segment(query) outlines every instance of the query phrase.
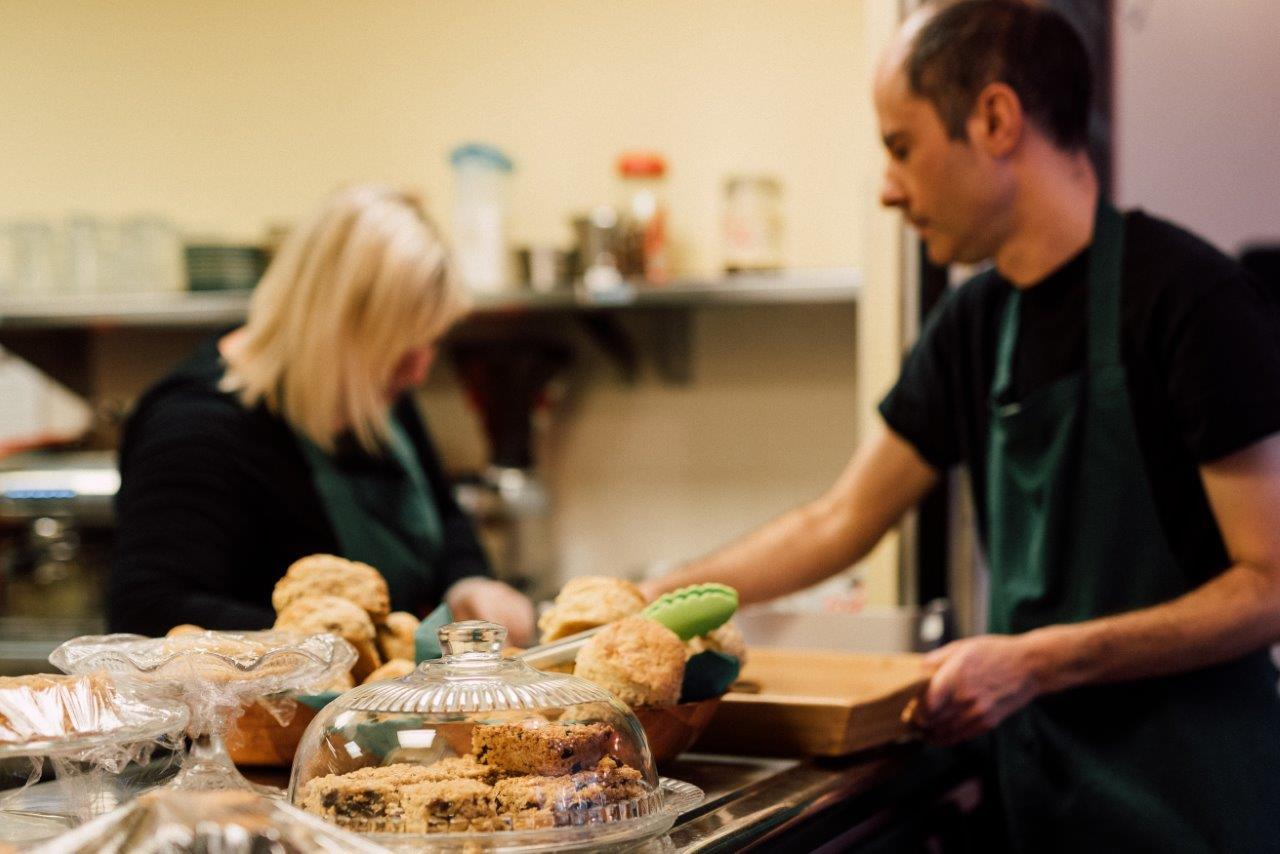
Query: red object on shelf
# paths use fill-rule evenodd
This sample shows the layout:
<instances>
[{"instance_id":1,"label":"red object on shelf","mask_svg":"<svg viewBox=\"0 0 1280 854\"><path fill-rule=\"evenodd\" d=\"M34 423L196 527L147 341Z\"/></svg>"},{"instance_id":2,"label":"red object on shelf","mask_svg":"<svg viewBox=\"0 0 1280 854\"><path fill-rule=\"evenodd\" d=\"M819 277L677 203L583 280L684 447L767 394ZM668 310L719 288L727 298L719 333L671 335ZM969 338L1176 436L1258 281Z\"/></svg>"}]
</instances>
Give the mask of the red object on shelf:
<instances>
[{"instance_id":1,"label":"red object on shelf","mask_svg":"<svg viewBox=\"0 0 1280 854\"><path fill-rule=\"evenodd\" d=\"M625 177L661 177L665 175L666 167L665 159L661 155L654 152L637 151L625 153L619 157L617 164L619 174Z\"/></svg>"}]
</instances>

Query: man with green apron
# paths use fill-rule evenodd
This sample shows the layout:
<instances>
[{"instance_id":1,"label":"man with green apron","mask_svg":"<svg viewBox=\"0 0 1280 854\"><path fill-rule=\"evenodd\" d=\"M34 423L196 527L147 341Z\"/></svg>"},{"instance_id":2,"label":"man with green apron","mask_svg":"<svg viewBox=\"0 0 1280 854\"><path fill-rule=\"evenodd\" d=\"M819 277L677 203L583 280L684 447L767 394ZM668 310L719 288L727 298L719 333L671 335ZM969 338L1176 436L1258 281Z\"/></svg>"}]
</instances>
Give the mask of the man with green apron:
<instances>
[{"instance_id":1,"label":"man with green apron","mask_svg":"<svg viewBox=\"0 0 1280 854\"><path fill-rule=\"evenodd\" d=\"M1189 233L1141 212L1122 214L1106 201L1087 155L1090 68L1081 40L1058 13L1019 0L965 0L923 10L907 21L876 74L876 108L889 160L881 201L903 211L935 264L995 262L948 296L931 317L880 410L886 423L864 442L829 493L647 587L648 594L707 579L733 584L748 603L803 588L855 562L953 465L967 466L990 573L988 634L951 643L925 659L932 677L913 721L934 742L982 746L1000 833L990 846L1024 852L1280 852L1280 693L1266 648L1280 640L1280 314L1234 263Z\"/></svg>"}]
</instances>

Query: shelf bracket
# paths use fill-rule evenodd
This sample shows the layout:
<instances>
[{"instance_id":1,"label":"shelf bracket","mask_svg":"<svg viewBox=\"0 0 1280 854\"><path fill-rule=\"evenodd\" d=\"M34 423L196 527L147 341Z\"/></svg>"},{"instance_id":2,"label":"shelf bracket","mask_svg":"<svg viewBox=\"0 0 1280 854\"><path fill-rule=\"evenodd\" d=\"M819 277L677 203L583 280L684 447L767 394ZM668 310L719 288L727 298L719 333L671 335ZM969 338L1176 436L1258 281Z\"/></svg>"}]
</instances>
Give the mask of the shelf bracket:
<instances>
[{"instance_id":1,"label":"shelf bracket","mask_svg":"<svg viewBox=\"0 0 1280 854\"><path fill-rule=\"evenodd\" d=\"M618 369L622 380L628 385L635 385L639 375L639 361L635 344L615 313L609 312L582 312L574 315L587 335L614 363Z\"/></svg>"},{"instance_id":2,"label":"shelf bracket","mask_svg":"<svg viewBox=\"0 0 1280 854\"><path fill-rule=\"evenodd\" d=\"M688 308L658 308L651 312L650 323L653 340L654 366L659 376L664 382L674 385L686 385L692 381L692 367L693 331L692 310Z\"/></svg>"}]
</instances>

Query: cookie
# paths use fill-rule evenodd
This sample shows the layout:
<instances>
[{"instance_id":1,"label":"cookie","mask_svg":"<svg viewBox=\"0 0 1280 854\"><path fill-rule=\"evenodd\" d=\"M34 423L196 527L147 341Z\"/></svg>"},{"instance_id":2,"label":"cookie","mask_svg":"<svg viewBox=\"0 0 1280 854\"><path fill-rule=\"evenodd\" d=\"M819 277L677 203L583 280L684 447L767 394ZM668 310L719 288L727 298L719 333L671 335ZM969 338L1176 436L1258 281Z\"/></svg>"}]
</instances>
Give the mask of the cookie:
<instances>
[{"instance_id":1,"label":"cookie","mask_svg":"<svg viewBox=\"0 0 1280 854\"><path fill-rule=\"evenodd\" d=\"M479 725L472 732L472 750L479 762L496 768L504 774L551 776L571 774L596 766L607 754L615 735L612 728L603 723L569 725L549 724L533 727L516 724Z\"/></svg>"},{"instance_id":2,"label":"cookie","mask_svg":"<svg viewBox=\"0 0 1280 854\"><path fill-rule=\"evenodd\" d=\"M473 755L467 754L462 756L443 759L422 768L424 773L423 782L462 779L469 779L491 784L498 779L498 771L495 767L478 762Z\"/></svg>"},{"instance_id":3,"label":"cookie","mask_svg":"<svg viewBox=\"0 0 1280 854\"><path fill-rule=\"evenodd\" d=\"M303 809L351 830L362 832L393 832L426 833L472 830L472 820L485 820L474 829L488 829L494 814L490 785L472 777L443 775L431 770L437 766L396 765L366 768L342 775L329 775L311 780L304 786L300 804ZM463 763L457 763L454 770L463 770Z\"/></svg>"},{"instance_id":4,"label":"cookie","mask_svg":"<svg viewBox=\"0 0 1280 854\"><path fill-rule=\"evenodd\" d=\"M555 814L578 811L641 798L647 793L640 772L627 766L619 766L611 758L606 758L595 768L567 776L520 776L501 779L494 785L493 796L496 808L501 813L520 813L537 810L548 810Z\"/></svg>"},{"instance_id":5,"label":"cookie","mask_svg":"<svg viewBox=\"0 0 1280 854\"><path fill-rule=\"evenodd\" d=\"M363 684L380 680L400 678L408 675L416 669L416 665L412 661L398 658L389 660L372 672L363 680Z\"/></svg>"},{"instance_id":6,"label":"cookie","mask_svg":"<svg viewBox=\"0 0 1280 854\"><path fill-rule=\"evenodd\" d=\"M384 623L377 626L377 639L380 651L385 660L398 659L416 660L415 638L420 622L414 615L403 611L398 611L388 614Z\"/></svg>"},{"instance_id":7,"label":"cookie","mask_svg":"<svg viewBox=\"0 0 1280 854\"><path fill-rule=\"evenodd\" d=\"M404 787L400 793L400 807L403 817L402 831L409 833L424 833L482 831L491 829L495 814L491 785L472 779L449 779L412 784Z\"/></svg>"},{"instance_id":8,"label":"cookie","mask_svg":"<svg viewBox=\"0 0 1280 854\"><path fill-rule=\"evenodd\" d=\"M332 595L350 600L365 610L375 624L383 622L390 611L389 591L385 580L376 569L363 563L353 562L337 556L320 554L305 557L293 563L275 586L272 597L273 608L279 613L298 599L324 595Z\"/></svg>"},{"instance_id":9,"label":"cookie","mask_svg":"<svg viewBox=\"0 0 1280 854\"><path fill-rule=\"evenodd\" d=\"M365 768L343 775L329 775L311 780L304 787L298 804L302 809L348 829L360 832L395 832L402 821L399 792L402 787L411 783L423 781L420 767L407 765L394 765L383 768Z\"/></svg>"},{"instance_id":10,"label":"cookie","mask_svg":"<svg viewBox=\"0 0 1280 854\"><path fill-rule=\"evenodd\" d=\"M352 676L361 682L382 664L375 643L375 628L367 613L355 603L336 596L319 595L295 600L278 614L274 629L307 634L320 633L336 634L351 644L357 652L357 660L352 669Z\"/></svg>"},{"instance_id":11,"label":"cookie","mask_svg":"<svg viewBox=\"0 0 1280 854\"><path fill-rule=\"evenodd\" d=\"M584 810L637 800L648 793L641 772L605 757L592 767L570 774L505 776L497 767L477 761L472 754L441 760L427 767L407 764L363 768L343 775L329 775L313 779L302 787L299 803L303 809L346 828L362 832L424 833L505 831L553 827L582 823ZM582 726L567 734L562 726L547 734L560 742L600 734ZM502 741L502 733L489 733Z\"/></svg>"}]
</instances>

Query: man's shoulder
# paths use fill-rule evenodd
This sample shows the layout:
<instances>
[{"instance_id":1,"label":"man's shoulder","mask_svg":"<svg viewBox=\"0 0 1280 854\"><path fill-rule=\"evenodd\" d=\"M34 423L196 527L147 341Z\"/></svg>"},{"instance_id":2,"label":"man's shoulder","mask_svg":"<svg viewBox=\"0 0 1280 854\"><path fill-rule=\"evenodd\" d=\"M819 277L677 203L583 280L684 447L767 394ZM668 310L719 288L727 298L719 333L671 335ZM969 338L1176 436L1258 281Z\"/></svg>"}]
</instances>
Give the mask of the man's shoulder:
<instances>
[{"instance_id":1,"label":"man's shoulder","mask_svg":"<svg viewBox=\"0 0 1280 854\"><path fill-rule=\"evenodd\" d=\"M1135 208L1126 214L1126 268L1155 284L1178 283L1193 289L1210 289L1225 281L1242 277L1245 273L1237 262L1204 239L1182 226Z\"/></svg>"}]
</instances>

